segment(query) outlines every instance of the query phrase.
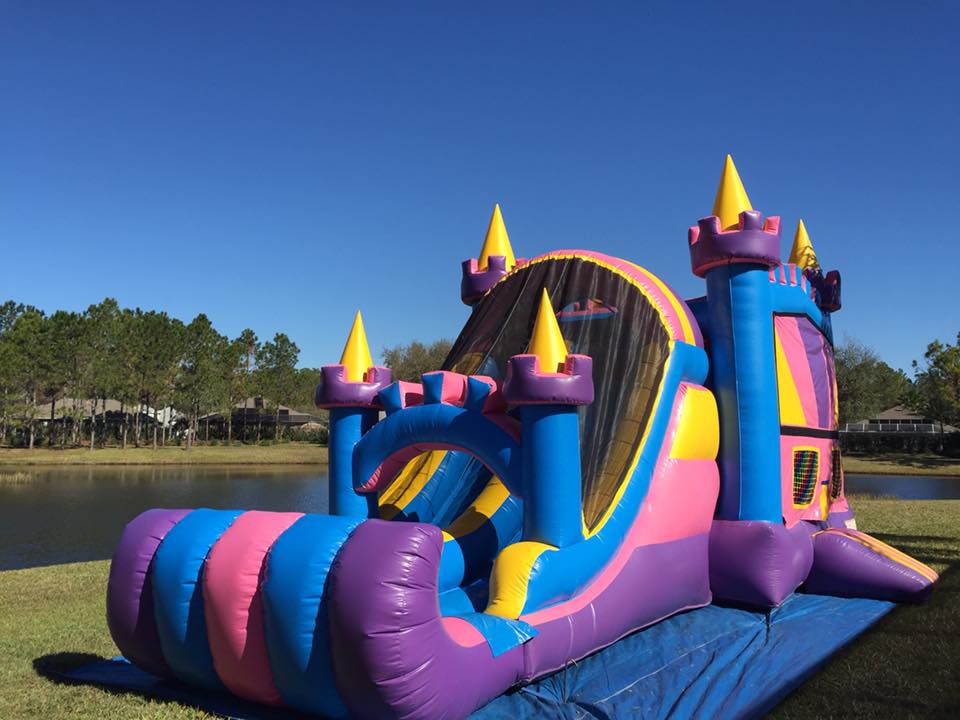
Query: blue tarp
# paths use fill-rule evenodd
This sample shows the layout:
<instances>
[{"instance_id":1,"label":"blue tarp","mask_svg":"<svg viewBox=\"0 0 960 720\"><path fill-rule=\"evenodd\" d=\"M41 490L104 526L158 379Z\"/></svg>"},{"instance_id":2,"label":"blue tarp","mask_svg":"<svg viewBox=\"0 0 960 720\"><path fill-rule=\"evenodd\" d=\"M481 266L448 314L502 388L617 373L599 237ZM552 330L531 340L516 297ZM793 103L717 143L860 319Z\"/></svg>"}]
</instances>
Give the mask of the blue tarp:
<instances>
[{"instance_id":1,"label":"blue tarp","mask_svg":"<svg viewBox=\"0 0 960 720\"><path fill-rule=\"evenodd\" d=\"M794 594L780 608L766 613L713 605L676 616L628 637L558 673L496 699L473 715L474 720L573 718L760 718L815 671L828 658L896 606L890 602Z\"/></svg>"},{"instance_id":2,"label":"blue tarp","mask_svg":"<svg viewBox=\"0 0 960 720\"><path fill-rule=\"evenodd\" d=\"M889 602L795 594L775 611L759 612L713 605L673 617L626 638L560 672L495 699L472 715L473 720L581 718L749 718L762 716L813 673L830 656L895 607ZM299 716L156 679L121 659L98 661L66 673L69 679L174 700L242 720L277 720Z\"/></svg>"}]
</instances>

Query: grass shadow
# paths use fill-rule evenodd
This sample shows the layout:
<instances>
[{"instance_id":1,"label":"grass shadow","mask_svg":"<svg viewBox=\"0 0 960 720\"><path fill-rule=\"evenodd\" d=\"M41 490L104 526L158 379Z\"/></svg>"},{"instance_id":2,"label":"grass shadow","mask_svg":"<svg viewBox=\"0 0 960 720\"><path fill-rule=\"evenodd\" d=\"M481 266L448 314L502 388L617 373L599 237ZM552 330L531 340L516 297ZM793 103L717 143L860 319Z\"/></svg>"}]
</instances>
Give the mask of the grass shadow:
<instances>
[{"instance_id":1,"label":"grass shadow","mask_svg":"<svg viewBox=\"0 0 960 720\"><path fill-rule=\"evenodd\" d=\"M103 681L96 681L78 677L72 677L70 673L94 663L109 661L108 659L94 654L82 652L59 652L42 656L34 659L32 665L38 675L57 685L88 686L114 696L136 696L150 701L187 707L220 717L228 718L232 717L258 719L262 716L255 715L245 716L218 712L202 702L194 702L182 697L172 697L167 693L135 688ZM157 685L163 682L158 679Z\"/></svg>"},{"instance_id":2,"label":"grass shadow","mask_svg":"<svg viewBox=\"0 0 960 720\"><path fill-rule=\"evenodd\" d=\"M60 652L42 656L34 659L32 663L34 670L40 676L57 684L81 684L81 681L75 680L69 677L68 673L91 663L104 660L101 656L84 652Z\"/></svg>"},{"instance_id":3,"label":"grass shadow","mask_svg":"<svg viewBox=\"0 0 960 720\"><path fill-rule=\"evenodd\" d=\"M944 573L960 565L960 546L955 538L933 535L913 535L877 532L872 536L904 552L922 562L929 565L945 566Z\"/></svg>"},{"instance_id":4,"label":"grass shadow","mask_svg":"<svg viewBox=\"0 0 960 720\"><path fill-rule=\"evenodd\" d=\"M960 656L960 634L957 608L960 588L960 557L954 539L876 533L876 537L900 546L923 561L946 564L930 598L923 604L898 606L845 648L829 659L816 675L794 691L767 716L775 720L818 717L921 718L960 717L960 669L953 660ZM938 542L950 547L931 548L917 543Z\"/></svg>"},{"instance_id":5,"label":"grass shadow","mask_svg":"<svg viewBox=\"0 0 960 720\"><path fill-rule=\"evenodd\" d=\"M94 654L82 652L58 652L35 658L32 663L36 674L56 684L92 687L114 696L135 696L151 701L198 710L215 717L233 718L237 720L306 720L309 716L294 711L272 707L248 701L232 695L196 689L175 681L158 678L125 663L116 662L116 678L109 678L109 670L100 673L98 678L75 677L70 674L94 663L109 663L109 659Z\"/></svg>"}]
</instances>

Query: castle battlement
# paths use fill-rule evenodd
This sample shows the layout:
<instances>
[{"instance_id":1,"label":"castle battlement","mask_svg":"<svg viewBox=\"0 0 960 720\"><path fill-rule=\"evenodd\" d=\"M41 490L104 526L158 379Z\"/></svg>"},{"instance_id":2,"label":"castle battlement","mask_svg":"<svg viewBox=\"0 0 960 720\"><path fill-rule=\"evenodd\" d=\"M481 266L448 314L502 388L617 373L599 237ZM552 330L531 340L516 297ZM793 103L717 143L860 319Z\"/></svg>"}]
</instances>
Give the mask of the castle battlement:
<instances>
[{"instance_id":1,"label":"castle battlement","mask_svg":"<svg viewBox=\"0 0 960 720\"><path fill-rule=\"evenodd\" d=\"M802 291L810 297L810 299L816 301L815 289L811 280L808 276L807 272L798 267L795 263L786 262L788 263L780 263L770 268L769 273L770 282L776 284L794 286L799 286Z\"/></svg>"},{"instance_id":2,"label":"castle battlement","mask_svg":"<svg viewBox=\"0 0 960 720\"><path fill-rule=\"evenodd\" d=\"M819 268L811 268L803 269L795 263L788 262L778 264L769 269L769 278L771 283L798 287L805 294L824 312L837 312L840 308L841 279L839 271L833 270L824 275Z\"/></svg>"},{"instance_id":3,"label":"castle battlement","mask_svg":"<svg viewBox=\"0 0 960 720\"><path fill-rule=\"evenodd\" d=\"M484 294L509 272L507 265L506 257L502 255L497 255L488 257L488 267L481 271L478 266L478 258L472 258L462 262L461 299L465 305L471 306L477 302Z\"/></svg>"},{"instance_id":4,"label":"castle battlement","mask_svg":"<svg viewBox=\"0 0 960 720\"><path fill-rule=\"evenodd\" d=\"M468 306L474 306L483 295L522 261L517 261L510 243L499 205L497 204L494 209L483 245L479 257L466 260L462 263L461 300Z\"/></svg>"},{"instance_id":5,"label":"castle battlement","mask_svg":"<svg viewBox=\"0 0 960 720\"><path fill-rule=\"evenodd\" d=\"M692 270L698 277L703 277L710 268L728 264L745 263L773 266L780 263L780 217L774 216L765 218L761 212L753 210L745 210L740 213L737 226L724 231L720 218L714 215L700 219L697 225L688 229L688 240Z\"/></svg>"}]
</instances>

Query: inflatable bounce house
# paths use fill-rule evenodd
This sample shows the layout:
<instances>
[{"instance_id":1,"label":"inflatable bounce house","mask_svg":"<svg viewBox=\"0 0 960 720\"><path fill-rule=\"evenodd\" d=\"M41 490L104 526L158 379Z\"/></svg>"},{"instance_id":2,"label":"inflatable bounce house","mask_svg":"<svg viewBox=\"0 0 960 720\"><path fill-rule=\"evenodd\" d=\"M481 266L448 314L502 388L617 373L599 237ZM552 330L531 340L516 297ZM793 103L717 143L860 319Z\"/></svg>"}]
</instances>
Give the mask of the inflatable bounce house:
<instances>
[{"instance_id":1,"label":"inflatable bounce house","mask_svg":"<svg viewBox=\"0 0 960 720\"><path fill-rule=\"evenodd\" d=\"M719 601L739 607L776 607L795 592L916 602L927 596L937 576L929 567L858 530L846 498L839 446L830 314L840 309L840 273L822 272L802 222L787 263L780 262L780 220L754 211L728 156L713 212L687 232L692 271L706 282L705 296L684 301L658 277L632 262L585 250L558 250L527 260L515 258L497 207L479 258L463 262L462 299L472 310L442 369L422 375L421 382L392 381L390 369L373 365L359 312L339 364L324 367L315 399L330 414L329 515L204 509L150 510L128 524L112 562L108 592L109 628L122 653L139 668L197 687L326 717L462 718L511 688L550 674L675 613Z\"/></svg>"}]
</instances>

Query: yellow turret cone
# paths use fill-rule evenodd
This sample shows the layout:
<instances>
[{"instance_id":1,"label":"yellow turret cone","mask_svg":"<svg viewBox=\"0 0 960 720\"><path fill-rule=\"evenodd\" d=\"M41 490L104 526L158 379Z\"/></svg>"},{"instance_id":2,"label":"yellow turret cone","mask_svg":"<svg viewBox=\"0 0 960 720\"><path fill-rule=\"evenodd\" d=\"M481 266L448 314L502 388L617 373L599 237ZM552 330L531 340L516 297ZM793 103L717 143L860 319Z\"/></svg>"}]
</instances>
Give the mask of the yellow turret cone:
<instances>
[{"instance_id":1,"label":"yellow turret cone","mask_svg":"<svg viewBox=\"0 0 960 720\"><path fill-rule=\"evenodd\" d=\"M364 380L365 374L369 368L373 366L373 362L366 336L360 311L357 311L349 336L340 359L340 364L346 366L346 380L353 382L360 382Z\"/></svg>"},{"instance_id":2,"label":"yellow turret cone","mask_svg":"<svg viewBox=\"0 0 960 720\"><path fill-rule=\"evenodd\" d=\"M551 373L561 372L567 355L567 348L558 324L555 313L547 292L544 287L530 342L527 349L527 354L534 354L539 358L540 372Z\"/></svg>"},{"instance_id":3,"label":"yellow turret cone","mask_svg":"<svg viewBox=\"0 0 960 720\"><path fill-rule=\"evenodd\" d=\"M738 226L739 214L744 211L753 209L731 156L727 154L725 161L722 176L717 192L713 209L713 214L719 218L723 229L727 230Z\"/></svg>"},{"instance_id":4,"label":"yellow turret cone","mask_svg":"<svg viewBox=\"0 0 960 720\"><path fill-rule=\"evenodd\" d=\"M819 263L803 221L801 218L798 225L791 251L788 262L796 264L800 269L814 269L819 267Z\"/></svg>"},{"instance_id":5,"label":"yellow turret cone","mask_svg":"<svg viewBox=\"0 0 960 720\"><path fill-rule=\"evenodd\" d=\"M492 215L478 261L478 270L484 270L488 269L488 260L490 256L504 256L506 261L506 267L508 271L516 265L516 261L503 220L499 204L496 204Z\"/></svg>"}]
</instances>

